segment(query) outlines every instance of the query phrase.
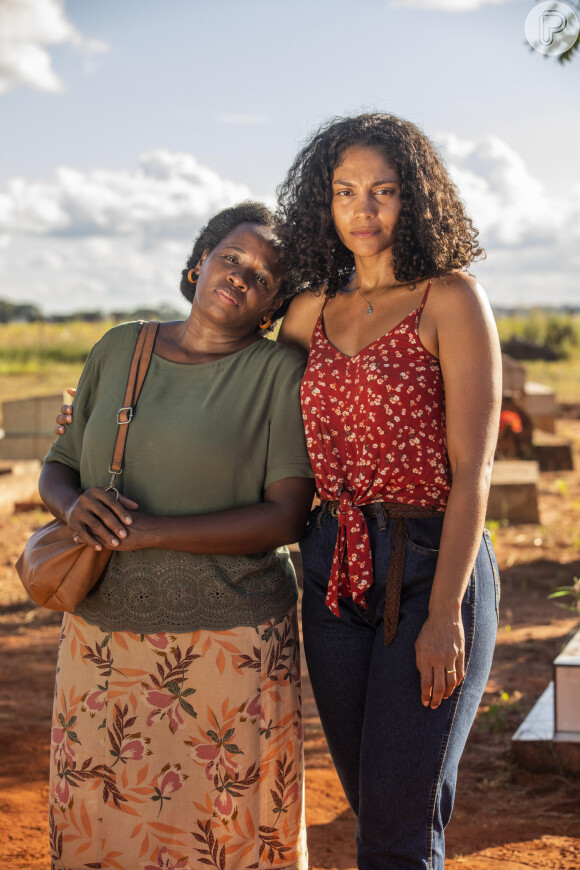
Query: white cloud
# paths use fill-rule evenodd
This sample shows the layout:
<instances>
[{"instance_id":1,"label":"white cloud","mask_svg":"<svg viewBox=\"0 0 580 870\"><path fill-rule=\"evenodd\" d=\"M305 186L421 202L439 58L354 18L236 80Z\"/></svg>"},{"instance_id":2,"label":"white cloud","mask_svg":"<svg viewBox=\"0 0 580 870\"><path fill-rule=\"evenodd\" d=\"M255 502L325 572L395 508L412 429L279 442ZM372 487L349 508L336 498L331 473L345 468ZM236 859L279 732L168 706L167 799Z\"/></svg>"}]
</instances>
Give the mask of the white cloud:
<instances>
[{"instance_id":1,"label":"white cloud","mask_svg":"<svg viewBox=\"0 0 580 870\"><path fill-rule=\"evenodd\" d=\"M64 0L0 0L0 95L19 85L23 85L50 92L60 92L63 88L62 83L52 67L47 46L73 44L89 56L109 49L101 42L83 37L65 15Z\"/></svg>"},{"instance_id":2,"label":"white cloud","mask_svg":"<svg viewBox=\"0 0 580 870\"><path fill-rule=\"evenodd\" d=\"M127 235L139 231L160 236L186 234L203 219L225 206L250 196L249 187L222 178L214 171L198 163L193 155L157 150L141 156L139 169L120 171L93 170L86 172L66 167L58 168L53 181L31 183L19 178L11 179L0 193L0 232L78 236L99 235Z\"/></svg>"},{"instance_id":3,"label":"white cloud","mask_svg":"<svg viewBox=\"0 0 580 870\"><path fill-rule=\"evenodd\" d=\"M29 182L22 178L10 180L0 192L0 237L4 242L0 264L1 295L11 299L36 302L44 311L71 311L83 308L129 308L166 301L174 305L179 303L179 278L197 231L217 210L253 196L248 187L222 178L210 168L200 165L192 155L159 150L143 155L138 168L116 172L100 170L84 172L68 167L59 168L50 182Z\"/></svg>"},{"instance_id":4,"label":"white cloud","mask_svg":"<svg viewBox=\"0 0 580 870\"><path fill-rule=\"evenodd\" d=\"M477 143L460 139L453 134L442 134L435 137L442 145L451 173L459 188L468 210L480 232L480 240L488 253L488 260L474 265L474 270L484 281L492 303L505 306L555 305L568 304L580 307L580 295L577 276L580 270L580 185L571 188L566 196L554 196L547 191L542 181L531 174L521 156L500 138L490 136Z\"/></svg>"},{"instance_id":5,"label":"white cloud","mask_svg":"<svg viewBox=\"0 0 580 870\"><path fill-rule=\"evenodd\" d=\"M57 170L52 179L41 183L12 178L0 191L0 296L20 301L34 301L45 311L72 311L84 308L130 308L164 301L178 305L180 274L198 229L217 210L254 195L247 186L227 180L189 155L162 150L143 155L136 168L119 171L94 170L85 172L67 166ZM580 185L555 198L530 171L518 152L494 135L477 142L442 133L437 138L488 253L488 260L474 265L494 303L506 305L553 304L580 304L576 289L580 265Z\"/></svg>"},{"instance_id":6,"label":"white cloud","mask_svg":"<svg viewBox=\"0 0 580 870\"><path fill-rule=\"evenodd\" d=\"M391 0L390 5L394 7L413 8L419 8L442 11L455 11L463 12L476 10L488 4L497 5L501 5L507 2L513 2L513 0Z\"/></svg>"},{"instance_id":7,"label":"white cloud","mask_svg":"<svg viewBox=\"0 0 580 870\"><path fill-rule=\"evenodd\" d=\"M548 193L540 180L532 176L521 156L500 138L490 136L478 143L458 139L454 134L437 136L448 156L449 167L485 243L491 247L518 246L558 242L563 231L580 236L580 188L572 189L567 197L556 197Z\"/></svg>"}]
</instances>

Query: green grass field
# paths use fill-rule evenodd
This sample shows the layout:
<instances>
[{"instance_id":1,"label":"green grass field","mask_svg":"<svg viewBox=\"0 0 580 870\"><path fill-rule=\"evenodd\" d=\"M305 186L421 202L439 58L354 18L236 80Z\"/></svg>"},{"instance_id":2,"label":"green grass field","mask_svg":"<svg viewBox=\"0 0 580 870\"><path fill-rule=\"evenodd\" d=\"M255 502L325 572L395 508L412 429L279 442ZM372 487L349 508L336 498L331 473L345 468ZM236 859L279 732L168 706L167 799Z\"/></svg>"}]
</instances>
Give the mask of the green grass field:
<instances>
[{"instance_id":1,"label":"green grass field","mask_svg":"<svg viewBox=\"0 0 580 870\"><path fill-rule=\"evenodd\" d=\"M113 324L109 319L94 323L79 321L63 324L41 323L14 323L0 324L0 402L27 397L60 393L70 386L75 386L90 348ZM580 403L580 316L569 314L555 314L537 309L525 314L497 319L501 339L506 340L514 334L526 339L550 344L566 354L566 358L553 362L534 361L525 363L528 379L546 384L554 389L560 402Z\"/></svg>"},{"instance_id":2,"label":"green grass field","mask_svg":"<svg viewBox=\"0 0 580 870\"><path fill-rule=\"evenodd\" d=\"M61 393L69 386L75 386L78 381L85 359L93 344L113 325L112 321L89 323L79 321L65 324L35 323L31 324L17 323L0 324L0 402L23 398Z\"/></svg>"}]
</instances>

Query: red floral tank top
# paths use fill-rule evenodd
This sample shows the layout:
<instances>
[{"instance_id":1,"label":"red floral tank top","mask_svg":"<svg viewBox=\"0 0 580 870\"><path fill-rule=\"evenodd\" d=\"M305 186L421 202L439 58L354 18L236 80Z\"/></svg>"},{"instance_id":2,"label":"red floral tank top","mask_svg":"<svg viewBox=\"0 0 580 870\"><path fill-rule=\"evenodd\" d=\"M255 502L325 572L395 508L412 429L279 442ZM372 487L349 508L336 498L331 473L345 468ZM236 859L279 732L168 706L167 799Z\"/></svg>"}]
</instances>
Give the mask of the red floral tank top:
<instances>
[{"instance_id":1,"label":"red floral tank top","mask_svg":"<svg viewBox=\"0 0 580 870\"><path fill-rule=\"evenodd\" d=\"M381 501L444 508L449 494L451 477L446 447L444 387L439 361L424 348L418 336L419 320L429 292L430 282L419 307L388 332L351 358L343 354L330 344L324 333L323 308L312 334L308 361L301 387L301 401L308 449L319 496L325 500L339 500L338 518L339 528L326 601L331 610L338 615L338 598L351 596L354 601L364 605L366 591L373 581L370 545L366 524L359 506Z\"/></svg>"}]
</instances>

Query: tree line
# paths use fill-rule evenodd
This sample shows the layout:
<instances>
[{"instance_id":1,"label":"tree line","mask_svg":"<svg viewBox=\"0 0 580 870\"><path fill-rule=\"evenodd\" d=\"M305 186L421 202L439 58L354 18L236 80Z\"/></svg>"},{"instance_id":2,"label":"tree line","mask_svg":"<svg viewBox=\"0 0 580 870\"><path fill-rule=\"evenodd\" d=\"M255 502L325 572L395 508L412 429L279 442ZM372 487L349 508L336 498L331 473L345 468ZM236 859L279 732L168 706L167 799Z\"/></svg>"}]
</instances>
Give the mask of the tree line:
<instances>
[{"instance_id":1,"label":"tree line","mask_svg":"<svg viewBox=\"0 0 580 870\"><path fill-rule=\"evenodd\" d=\"M96 322L107 319L122 322L137 320L158 320L163 321L183 319L183 312L166 303L162 303L158 306L149 308L142 307L132 310L119 310L105 313L99 310L84 310L62 314L45 314L37 305L30 303L16 303L0 298L0 323L19 322L30 323L43 322L62 323L78 321L89 322Z\"/></svg>"}]
</instances>

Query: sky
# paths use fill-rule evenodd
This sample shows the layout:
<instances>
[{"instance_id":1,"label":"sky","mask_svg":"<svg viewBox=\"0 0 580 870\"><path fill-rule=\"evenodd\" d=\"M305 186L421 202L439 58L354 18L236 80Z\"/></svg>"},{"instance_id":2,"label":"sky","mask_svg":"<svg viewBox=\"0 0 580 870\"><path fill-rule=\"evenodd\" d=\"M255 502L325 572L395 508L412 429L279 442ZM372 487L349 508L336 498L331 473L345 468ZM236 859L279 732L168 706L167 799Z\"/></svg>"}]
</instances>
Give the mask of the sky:
<instances>
[{"instance_id":1,"label":"sky","mask_svg":"<svg viewBox=\"0 0 580 870\"><path fill-rule=\"evenodd\" d=\"M567 65L539 54L527 44L523 28L533 0L228 0L0 0L0 298L37 304L45 313L125 309L162 303L180 306L179 277L197 231L216 210L248 197L275 202L275 192L300 145L328 118L368 111L393 112L418 124L439 146L477 227L488 257L473 268L495 306L580 305L580 181L578 167L580 53Z\"/></svg>"}]
</instances>

